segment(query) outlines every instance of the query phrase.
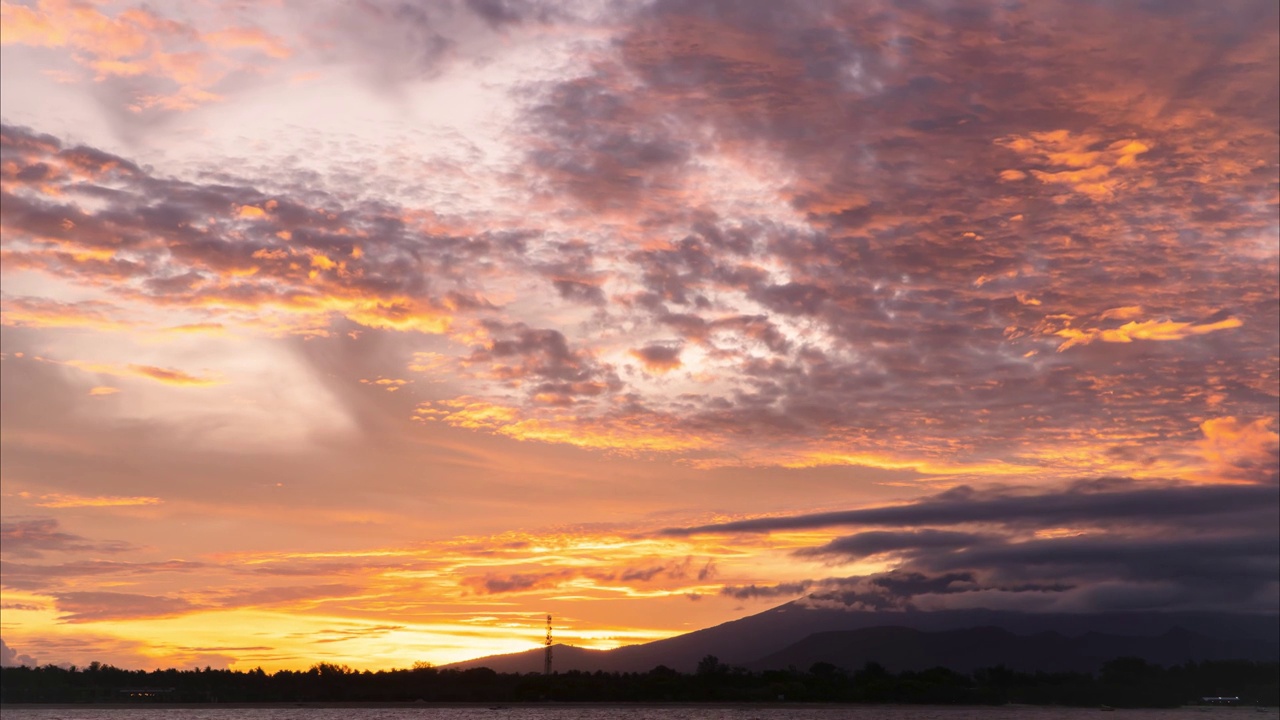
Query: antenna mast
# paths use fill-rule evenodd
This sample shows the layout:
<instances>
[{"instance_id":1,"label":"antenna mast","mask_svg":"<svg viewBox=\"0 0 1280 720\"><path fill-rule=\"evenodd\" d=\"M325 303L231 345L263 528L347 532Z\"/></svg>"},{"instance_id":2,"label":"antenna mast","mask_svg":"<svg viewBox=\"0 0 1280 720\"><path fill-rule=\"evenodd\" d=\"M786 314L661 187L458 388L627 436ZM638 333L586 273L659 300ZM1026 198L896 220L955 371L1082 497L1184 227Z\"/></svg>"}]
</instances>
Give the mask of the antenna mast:
<instances>
[{"instance_id":1,"label":"antenna mast","mask_svg":"<svg viewBox=\"0 0 1280 720\"><path fill-rule=\"evenodd\" d=\"M549 613L546 618L546 634L545 645L544 668L544 675L550 675L552 671L552 646L553 642L552 635L552 617Z\"/></svg>"}]
</instances>

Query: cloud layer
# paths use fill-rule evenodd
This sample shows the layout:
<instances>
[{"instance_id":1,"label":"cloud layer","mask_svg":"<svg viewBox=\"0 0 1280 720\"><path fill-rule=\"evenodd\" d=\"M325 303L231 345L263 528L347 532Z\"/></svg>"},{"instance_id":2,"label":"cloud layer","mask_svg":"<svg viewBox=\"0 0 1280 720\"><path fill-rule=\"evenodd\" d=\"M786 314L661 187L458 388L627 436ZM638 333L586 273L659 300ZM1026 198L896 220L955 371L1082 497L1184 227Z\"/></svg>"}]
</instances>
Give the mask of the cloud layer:
<instances>
[{"instance_id":1,"label":"cloud layer","mask_svg":"<svg viewBox=\"0 0 1280 720\"><path fill-rule=\"evenodd\" d=\"M1280 479L1280 145L1280 17L1275 3L884 2L400 2L153 5L25 0L3 3L0 187L4 542L7 641L46 661L111 651L134 662L237 658L285 666L323 635L325 659L406 664L407 647L455 659L510 648L509 629L552 608L595 646L674 633L787 597L884 609L984 606L1029 609L1266 609L1276 597L1275 488ZM269 648L242 628L279 623Z\"/></svg>"},{"instance_id":2,"label":"cloud layer","mask_svg":"<svg viewBox=\"0 0 1280 720\"><path fill-rule=\"evenodd\" d=\"M901 505L817 514L770 517L667 530L668 535L684 536L709 533L748 533L825 528L853 531L820 544L793 550L797 557L822 558L836 566L890 559L892 570L865 576L827 578L763 587L725 587L723 593L739 599L807 594L812 603L830 602L860 609L892 610L991 607L1036 611L1161 610L1212 610L1268 612L1280 597L1280 554L1274 544L1274 529L1280 521L1280 505L1274 485L1133 487L1133 483L1114 479L1081 483L1062 492L980 492L963 487Z\"/></svg>"}]
</instances>

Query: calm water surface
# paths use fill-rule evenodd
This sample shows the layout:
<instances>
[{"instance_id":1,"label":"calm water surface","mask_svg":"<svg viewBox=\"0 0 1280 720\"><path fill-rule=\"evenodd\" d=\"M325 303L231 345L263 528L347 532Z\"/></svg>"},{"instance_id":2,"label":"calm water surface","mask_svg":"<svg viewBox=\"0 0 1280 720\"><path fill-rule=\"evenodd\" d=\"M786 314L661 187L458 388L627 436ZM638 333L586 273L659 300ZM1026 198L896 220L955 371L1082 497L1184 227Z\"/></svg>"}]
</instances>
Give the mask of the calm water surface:
<instances>
[{"instance_id":1,"label":"calm water surface","mask_svg":"<svg viewBox=\"0 0 1280 720\"><path fill-rule=\"evenodd\" d=\"M5 708L2 720L121 720L136 718L141 720L451 720L647 720L873 720L881 718L888 720L1039 720L1128 719L1243 720L1280 717L1279 709L1231 708L1189 708L1166 710L1121 710L1101 716L1098 709L1016 707L966 707L884 706L765 708L667 707L595 707L427 708L243 708L194 709L96 708L55 709Z\"/></svg>"}]
</instances>

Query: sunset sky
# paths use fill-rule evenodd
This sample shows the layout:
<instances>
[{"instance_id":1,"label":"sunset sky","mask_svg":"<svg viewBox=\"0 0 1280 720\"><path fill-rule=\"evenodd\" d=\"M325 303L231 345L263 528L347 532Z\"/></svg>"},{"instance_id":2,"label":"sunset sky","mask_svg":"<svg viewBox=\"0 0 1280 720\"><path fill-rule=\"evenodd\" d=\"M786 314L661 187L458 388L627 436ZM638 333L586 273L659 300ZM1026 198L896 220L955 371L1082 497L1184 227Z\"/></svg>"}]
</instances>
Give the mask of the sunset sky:
<instances>
[{"instance_id":1,"label":"sunset sky","mask_svg":"<svg viewBox=\"0 0 1280 720\"><path fill-rule=\"evenodd\" d=\"M1009 0L573 2L338 0L204 1L0 0L2 243L2 609L3 663L282 669L331 662L376 670L535 648L552 613L558 641L600 649L689 632L795 600L857 609L1202 610L1274 612L1280 601L1280 288L1280 6L1273 0Z\"/></svg>"}]
</instances>

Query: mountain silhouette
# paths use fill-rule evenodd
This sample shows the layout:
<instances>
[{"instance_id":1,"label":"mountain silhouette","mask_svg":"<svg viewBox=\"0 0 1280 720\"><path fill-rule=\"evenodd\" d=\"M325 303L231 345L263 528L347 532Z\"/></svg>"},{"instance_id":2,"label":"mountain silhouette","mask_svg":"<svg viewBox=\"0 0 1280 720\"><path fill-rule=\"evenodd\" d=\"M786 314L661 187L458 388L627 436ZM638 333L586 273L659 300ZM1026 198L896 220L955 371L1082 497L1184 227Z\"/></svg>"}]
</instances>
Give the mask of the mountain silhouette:
<instances>
[{"instance_id":1,"label":"mountain silhouette","mask_svg":"<svg viewBox=\"0 0 1280 720\"><path fill-rule=\"evenodd\" d=\"M1202 660L1239 659L1274 662L1280 655L1280 616L1198 612L1154 613L1036 614L986 610L966 610L927 612L875 612L814 608L797 601L709 628L661 640L609 650L593 650L557 644L553 650L554 670L644 672L661 665L683 672L693 672L702 658L712 654L724 663L759 670L793 666L804 670L817 661L855 669L872 660L896 671L942 666L961 671L1002 664L1019 670L1094 670L1105 661L1126 655L1165 665ZM444 666L454 668L488 667L499 672L541 672L544 648L529 651L474 659Z\"/></svg>"},{"instance_id":2,"label":"mountain silhouette","mask_svg":"<svg viewBox=\"0 0 1280 720\"><path fill-rule=\"evenodd\" d=\"M819 662L826 662L852 671L874 661L892 672L917 671L939 666L966 673L982 668L1003 665L1013 670L1056 672L1094 672L1105 662L1120 657L1136 657L1165 666L1192 661L1235 658L1234 644L1178 628L1156 636L1115 635L1093 632L1071 638L1056 632L1043 632L1032 635L1017 635L996 626L934 632L889 626L858 630L816 633L778 652L747 664L747 668L759 670L787 667L806 669Z\"/></svg>"}]
</instances>

